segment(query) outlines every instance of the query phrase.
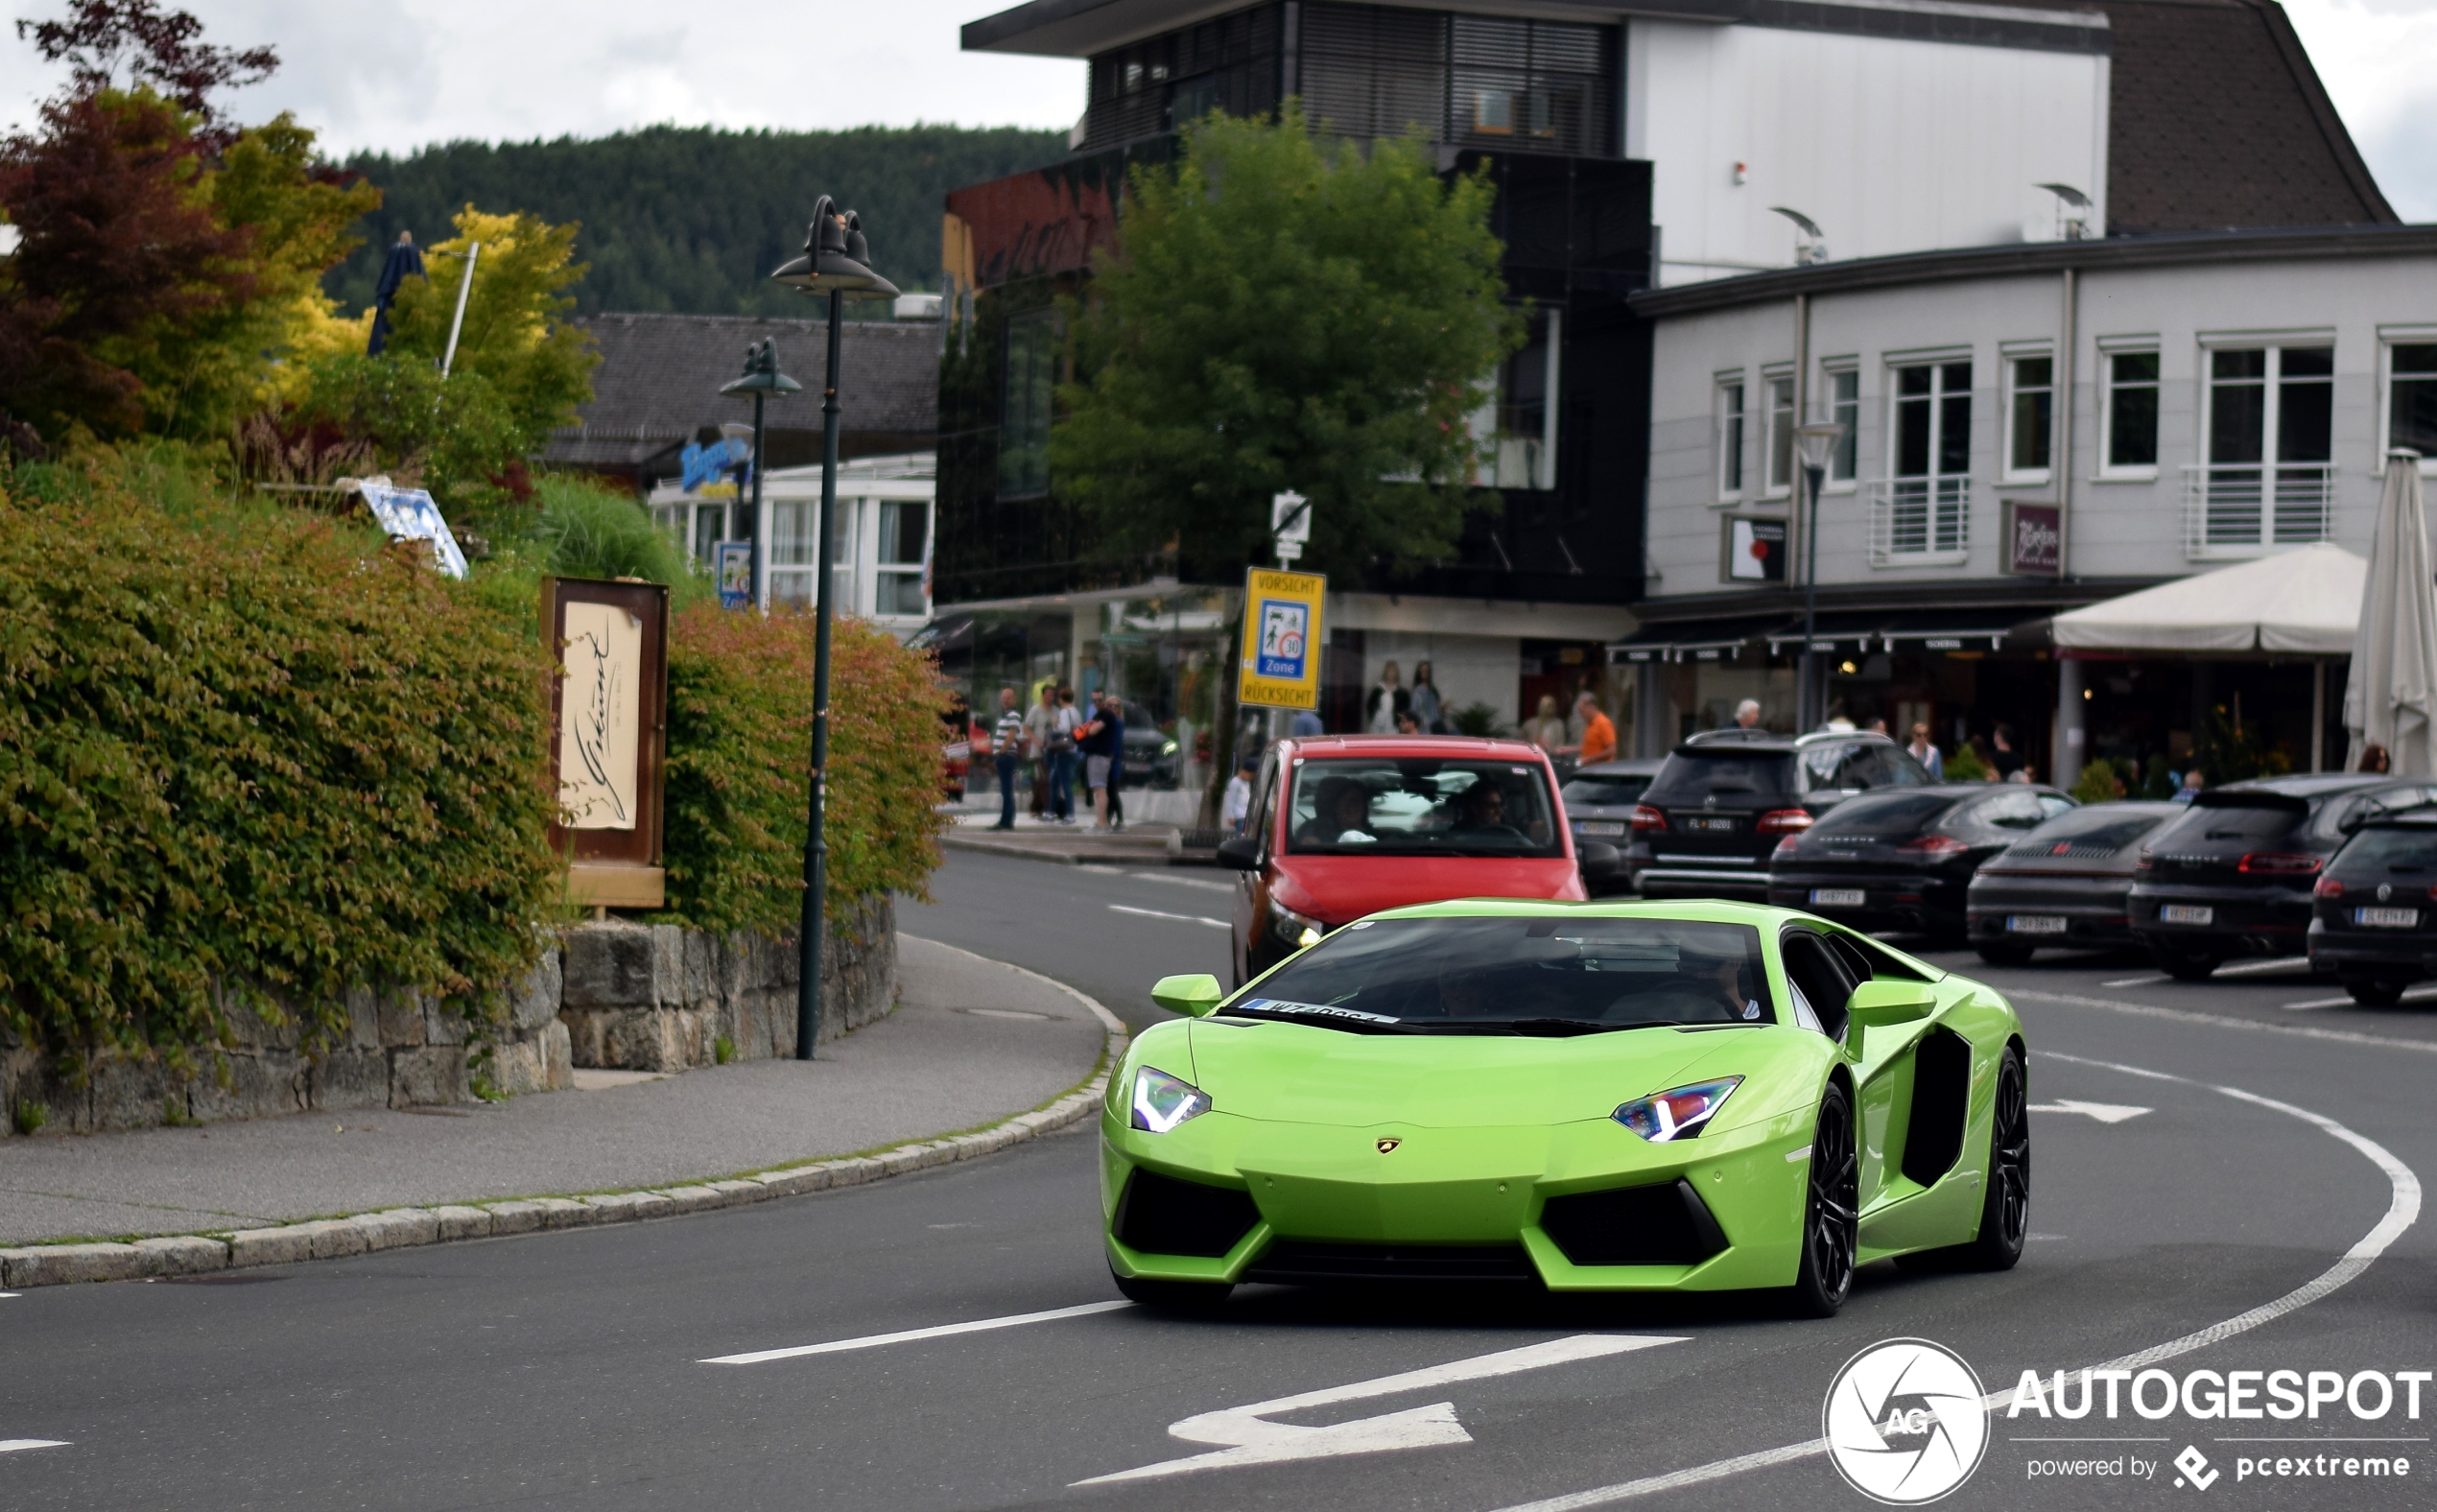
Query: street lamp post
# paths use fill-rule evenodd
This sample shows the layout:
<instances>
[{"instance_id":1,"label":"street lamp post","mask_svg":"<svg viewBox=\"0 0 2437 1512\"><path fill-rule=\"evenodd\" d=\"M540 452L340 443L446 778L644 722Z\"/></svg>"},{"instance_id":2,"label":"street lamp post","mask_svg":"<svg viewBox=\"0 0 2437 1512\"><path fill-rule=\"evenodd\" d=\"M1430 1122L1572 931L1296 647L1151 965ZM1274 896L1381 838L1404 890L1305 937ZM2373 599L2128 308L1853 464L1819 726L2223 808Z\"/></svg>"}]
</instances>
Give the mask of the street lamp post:
<instances>
[{"instance_id":1,"label":"street lamp post","mask_svg":"<svg viewBox=\"0 0 2437 1512\"><path fill-rule=\"evenodd\" d=\"M763 476L765 469L765 400L800 391L801 385L779 370L774 336L747 348L742 376L721 387L722 395L749 392L753 397L752 494L750 505L753 532L751 598L755 609L768 610L769 528L763 509Z\"/></svg>"},{"instance_id":2,"label":"street lamp post","mask_svg":"<svg viewBox=\"0 0 2437 1512\"><path fill-rule=\"evenodd\" d=\"M825 793L833 611L832 551L840 430L839 390L842 301L847 298L869 299L894 298L897 289L867 267L869 252L855 211L838 212L833 201L825 195L816 201L803 255L773 272L773 279L827 299L827 343L823 410L824 454L816 556L816 658L807 838L804 861L805 892L800 922L800 960L796 1059L813 1060L818 1028L825 903Z\"/></svg>"},{"instance_id":3,"label":"street lamp post","mask_svg":"<svg viewBox=\"0 0 2437 1512\"><path fill-rule=\"evenodd\" d=\"M1803 648L1798 664L1797 734L1810 730L1820 721L1817 658L1814 650L1818 507L1821 489L1830 460L1846 428L1834 422L1818 422L1800 426L1796 432L1797 453L1808 489L1808 510L1804 528L1805 599Z\"/></svg>"}]
</instances>

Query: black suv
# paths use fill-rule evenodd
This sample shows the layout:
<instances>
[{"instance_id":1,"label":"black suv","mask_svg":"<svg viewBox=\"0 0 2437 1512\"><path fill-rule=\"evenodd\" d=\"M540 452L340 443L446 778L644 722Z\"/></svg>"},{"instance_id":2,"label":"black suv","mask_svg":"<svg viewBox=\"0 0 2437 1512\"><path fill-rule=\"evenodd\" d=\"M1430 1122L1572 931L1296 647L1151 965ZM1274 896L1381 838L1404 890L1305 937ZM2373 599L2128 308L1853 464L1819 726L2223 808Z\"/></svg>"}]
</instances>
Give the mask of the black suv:
<instances>
[{"instance_id":1,"label":"black suv","mask_svg":"<svg viewBox=\"0 0 2437 1512\"><path fill-rule=\"evenodd\" d=\"M2328 864L2315 887L2316 916L2307 928L2307 952L2314 966L2336 973L2352 997L2360 1004L2381 1006L2395 1004L2409 984L2437 974L2437 810L2372 819L2360 827Z\"/></svg>"},{"instance_id":2,"label":"black suv","mask_svg":"<svg viewBox=\"0 0 2437 1512\"><path fill-rule=\"evenodd\" d=\"M2128 904L2129 926L2162 970L2181 980L2201 980L2235 955L2297 956L2305 953L2313 913L2312 889L2328 862L2353 833L2378 816L2426 804L2437 792L2429 785L2373 775L2321 775L2264 779L2202 791L2193 798L2189 812L2158 831L2140 854Z\"/></svg>"},{"instance_id":3,"label":"black suv","mask_svg":"<svg viewBox=\"0 0 2437 1512\"><path fill-rule=\"evenodd\" d=\"M1626 863L1642 895L1650 898L1717 897L1767 903L1770 856L1782 839L1807 830L1827 809L1861 791L1929 785L1927 769L1888 737L1868 733L1816 733L1794 738L1759 731L1724 730L1694 735L1668 757L1633 813Z\"/></svg>"}]
</instances>

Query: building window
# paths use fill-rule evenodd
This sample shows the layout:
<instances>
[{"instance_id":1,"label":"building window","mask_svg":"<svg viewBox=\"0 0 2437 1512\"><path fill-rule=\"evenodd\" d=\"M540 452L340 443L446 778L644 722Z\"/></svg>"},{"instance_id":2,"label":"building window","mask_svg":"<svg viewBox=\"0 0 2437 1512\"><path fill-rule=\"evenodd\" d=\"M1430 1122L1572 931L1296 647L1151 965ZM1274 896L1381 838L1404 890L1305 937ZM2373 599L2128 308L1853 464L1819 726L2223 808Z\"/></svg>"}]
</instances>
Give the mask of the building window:
<instances>
[{"instance_id":1,"label":"building window","mask_svg":"<svg viewBox=\"0 0 2437 1512\"><path fill-rule=\"evenodd\" d=\"M2332 348L2322 346L2216 348L2208 355L2204 462L2186 467L2186 543L2189 555L2244 555L2279 546L2327 539L2331 516Z\"/></svg>"},{"instance_id":2,"label":"building window","mask_svg":"<svg viewBox=\"0 0 2437 1512\"><path fill-rule=\"evenodd\" d=\"M1523 311L1526 343L1502 363L1495 377L1493 400L1470 422L1478 455L1475 482L1482 486L1547 491L1556 487L1559 370L1562 340L1562 314L1557 310L1537 306Z\"/></svg>"},{"instance_id":3,"label":"building window","mask_svg":"<svg viewBox=\"0 0 2437 1512\"><path fill-rule=\"evenodd\" d=\"M1764 382L1767 410L1764 437L1766 452L1766 493L1782 496L1789 491L1794 466L1794 434L1795 424L1794 381L1791 375L1767 377Z\"/></svg>"},{"instance_id":4,"label":"building window","mask_svg":"<svg viewBox=\"0 0 2437 1512\"><path fill-rule=\"evenodd\" d=\"M1875 565L1895 565L1959 560L1968 548L1969 478L1973 364L1963 361L1903 366L1894 369L1891 477L1879 487L1872 502L1870 553Z\"/></svg>"},{"instance_id":5,"label":"building window","mask_svg":"<svg viewBox=\"0 0 2437 1512\"><path fill-rule=\"evenodd\" d=\"M1048 489L1047 445L1054 389L1056 347L1053 310L1040 309L1010 316L1006 328L1005 371L999 446L999 492L1002 498L1044 494Z\"/></svg>"},{"instance_id":6,"label":"building window","mask_svg":"<svg viewBox=\"0 0 2437 1512\"><path fill-rule=\"evenodd\" d=\"M2420 451L2425 464L2437 461L2437 343L2398 343L2388 346L2389 377L2386 447Z\"/></svg>"},{"instance_id":7,"label":"building window","mask_svg":"<svg viewBox=\"0 0 2437 1512\"><path fill-rule=\"evenodd\" d=\"M1730 500L1739 498L1743 488L1743 450L1745 420L1744 385L1739 377L1722 381L1717 385L1715 440L1717 451L1717 490L1719 498Z\"/></svg>"},{"instance_id":8,"label":"building window","mask_svg":"<svg viewBox=\"0 0 2437 1512\"><path fill-rule=\"evenodd\" d=\"M2160 356L2156 351L2109 352L2106 357L2107 402L2104 472L2141 476L2153 476L2158 455Z\"/></svg>"},{"instance_id":9,"label":"building window","mask_svg":"<svg viewBox=\"0 0 2437 1512\"><path fill-rule=\"evenodd\" d=\"M1857 474L1858 436L1860 410L1857 368L1844 368L1829 371L1829 419L1843 428L1832 456L1828 478L1830 484L1853 484Z\"/></svg>"},{"instance_id":10,"label":"building window","mask_svg":"<svg viewBox=\"0 0 2437 1512\"><path fill-rule=\"evenodd\" d=\"M929 609L925 588L930 505L920 501L884 501L879 504L874 613L879 616L925 616Z\"/></svg>"},{"instance_id":11,"label":"building window","mask_svg":"<svg viewBox=\"0 0 2437 1512\"><path fill-rule=\"evenodd\" d=\"M1302 9L1299 37L1300 92L1312 120L1351 138L1398 136L1417 127L1438 143L1504 151L1528 150L1606 156L1615 151L1618 29L1562 22L1445 13L1385 7L1313 2Z\"/></svg>"},{"instance_id":12,"label":"building window","mask_svg":"<svg viewBox=\"0 0 2437 1512\"><path fill-rule=\"evenodd\" d=\"M2048 476L2053 431L2054 366L2052 355L2013 356L2007 360L2009 397L2006 411L2005 475L2009 481L2043 482Z\"/></svg>"}]
</instances>

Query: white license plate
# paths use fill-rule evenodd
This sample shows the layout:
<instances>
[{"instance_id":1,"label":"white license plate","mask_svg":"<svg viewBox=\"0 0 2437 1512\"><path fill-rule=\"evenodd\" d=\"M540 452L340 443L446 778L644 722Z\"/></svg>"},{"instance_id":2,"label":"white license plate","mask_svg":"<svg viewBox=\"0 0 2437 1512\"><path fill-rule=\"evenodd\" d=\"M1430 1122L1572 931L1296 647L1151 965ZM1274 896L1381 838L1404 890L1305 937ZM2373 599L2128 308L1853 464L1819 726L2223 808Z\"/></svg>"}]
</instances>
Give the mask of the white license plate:
<instances>
[{"instance_id":1,"label":"white license plate","mask_svg":"<svg viewBox=\"0 0 2437 1512\"><path fill-rule=\"evenodd\" d=\"M2411 929L2418 926L2420 912L2414 909L2362 907L2354 910L2355 925L2368 927Z\"/></svg>"},{"instance_id":2,"label":"white license plate","mask_svg":"<svg viewBox=\"0 0 2437 1512\"><path fill-rule=\"evenodd\" d=\"M2199 925L2203 926L2210 925L2213 919L2213 907L2167 904L2162 905L2159 910L2159 918L2162 923Z\"/></svg>"},{"instance_id":3,"label":"white license plate","mask_svg":"<svg viewBox=\"0 0 2437 1512\"><path fill-rule=\"evenodd\" d=\"M1626 826L1622 822L1603 821L1579 821L1576 827L1578 834L1594 836L1622 836L1626 831Z\"/></svg>"},{"instance_id":4,"label":"white license plate","mask_svg":"<svg viewBox=\"0 0 2437 1512\"><path fill-rule=\"evenodd\" d=\"M1810 891L1810 902L1814 905L1836 907L1862 907L1866 900L1865 890L1858 888L1814 888Z\"/></svg>"},{"instance_id":5,"label":"white license plate","mask_svg":"<svg viewBox=\"0 0 2437 1512\"><path fill-rule=\"evenodd\" d=\"M1688 830L1705 832L1734 832L1739 822L1733 817L1693 816L1686 820Z\"/></svg>"},{"instance_id":6,"label":"white license plate","mask_svg":"<svg viewBox=\"0 0 2437 1512\"><path fill-rule=\"evenodd\" d=\"M2059 934L2067 933L2069 920L2062 916L2037 915L2008 915L2005 928L2012 933Z\"/></svg>"}]
</instances>

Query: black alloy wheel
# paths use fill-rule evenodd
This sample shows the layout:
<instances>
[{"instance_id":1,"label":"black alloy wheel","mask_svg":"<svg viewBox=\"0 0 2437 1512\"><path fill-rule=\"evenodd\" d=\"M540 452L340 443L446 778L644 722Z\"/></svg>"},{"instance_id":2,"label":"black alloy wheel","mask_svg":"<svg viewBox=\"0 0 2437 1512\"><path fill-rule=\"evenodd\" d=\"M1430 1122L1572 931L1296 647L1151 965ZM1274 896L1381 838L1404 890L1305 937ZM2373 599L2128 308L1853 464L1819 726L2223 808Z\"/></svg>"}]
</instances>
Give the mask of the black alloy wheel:
<instances>
[{"instance_id":1,"label":"black alloy wheel","mask_svg":"<svg viewBox=\"0 0 2437 1512\"><path fill-rule=\"evenodd\" d=\"M2226 957L2222 952L2159 944L2151 946L2151 955L2157 969L2179 981L2196 981L2209 980Z\"/></svg>"},{"instance_id":2,"label":"black alloy wheel","mask_svg":"<svg viewBox=\"0 0 2437 1512\"><path fill-rule=\"evenodd\" d=\"M1832 1081L1823 1095L1810 1158L1810 1174L1805 1207L1800 1268L1790 1298L1791 1309L1800 1315L1824 1318L1836 1314L1852 1289L1857 1242L1858 1184L1853 1112L1843 1086Z\"/></svg>"},{"instance_id":3,"label":"black alloy wheel","mask_svg":"<svg viewBox=\"0 0 2437 1512\"><path fill-rule=\"evenodd\" d=\"M2020 1051L2010 1044L2002 1053L1994 1101L1990 1151L1979 1234L1969 1245L1959 1247L1958 1259L1974 1269L2009 1270L2019 1262L2027 1235L2030 1167L2030 1135L2025 1067Z\"/></svg>"},{"instance_id":4,"label":"black alloy wheel","mask_svg":"<svg viewBox=\"0 0 2437 1512\"><path fill-rule=\"evenodd\" d=\"M1982 960L1993 965L2011 967L2025 965L2033 958L2034 947L2013 942L1991 941L1979 944L1975 948Z\"/></svg>"},{"instance_id":5,"label":"black alloy wheel","mask_svg":"<svg viewBox=\"0 0 2437 1512\"><path fill-rule=\"evenodd\" d=\"M2357 977L2344 978L2343 986L2356 1004L2372 1006L2392 1006L2399 1003L2408 982L2401 979Z\"/></svg>"},{"instance_id":6,"label":"black alloy wheel","mask_svg":"<svg viewBox=\"0 0 2437 1512\"><path fill-rule=\"evenodd\" d=\"M1165 1311L1189 1314L1213 1312L1221 1308L1234 1288L1230 1284L1160 1281L1119 1275L1111 1268L1112 1280L1122 1294L1136 1304Z\"/></svg>"}]
</instances>

